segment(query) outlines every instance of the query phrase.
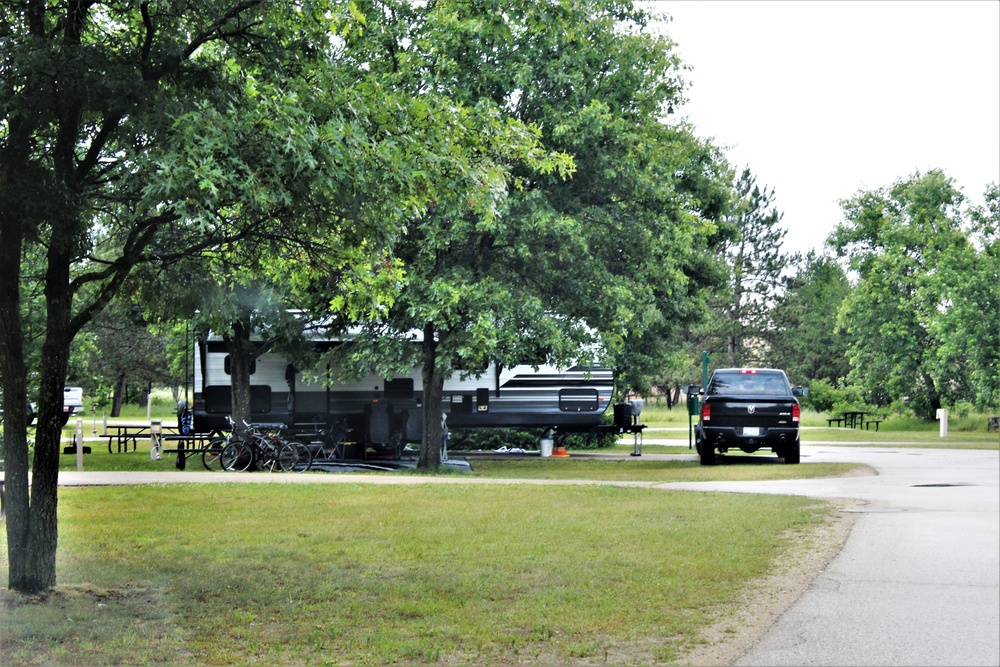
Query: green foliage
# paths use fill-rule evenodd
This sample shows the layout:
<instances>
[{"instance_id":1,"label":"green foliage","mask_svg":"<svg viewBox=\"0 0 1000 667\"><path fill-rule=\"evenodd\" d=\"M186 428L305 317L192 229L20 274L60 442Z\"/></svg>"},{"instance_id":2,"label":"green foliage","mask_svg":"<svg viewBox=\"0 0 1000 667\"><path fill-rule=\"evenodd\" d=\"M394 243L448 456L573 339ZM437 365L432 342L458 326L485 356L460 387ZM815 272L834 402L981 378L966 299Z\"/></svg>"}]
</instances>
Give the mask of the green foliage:
<instances>
[{"instance_id":1,"label":"green foliage","mask_svg":"<svg viewBox=\"0 0 1000 667\"><path fill-rule=\"evenodd\" d=\"M973 244L963 197L950 178L938 170L897 182L892 188L859 193L856 197L841 202L847 219L830 238L835 249L859 275L858 285L842 304L839 323L846 335L851 365L849 380L875 396L875 402L903 401L918 415L929 421L943 404L966 399L982 407L996 401L996 387L1000 386L997 362L1000 357L1000 336L997 332L997 277L995 213L977 212L979 241Z\"/></svg>"},{"instance_id":2,"label":"green foliage","mask_svg":"<svg viewBox=\"0 0 1000 667\"><path fill-rule=\"evenodd\" d=\"M808 396L800 397L799 402L805 408L811 409L820 412L831 412L836 405L842 405L845 401L845 391L835 388L829 380L823 377L808 381L809 392Z\"/></svg>"},{"instance_id":3,"label":"green foliage","mask_svg":"<svg viewBox=\"0 0 1000 667\"><path fill-rule=\"evenodd\" d=\"M456 430L451 432L449 443L449 451L457 451L494 450L502 447L511 448L519 448L529 451L538 451L540 439L546 436L547 429L484 429L482 430ZM569 434L561 441L569 449L581 450L604 449L614 447L618 439L618 435L610 434L601 435L593 434Z\"/></svg>"},{"instance_id":4,"label":"green foliage","mask_svg":"<svg viewBox=\"0 0 1000 667\"><path fill-rule=\"evenodd\" d=\"M786 278L784 292L777 300L770 316L774 327L766 357L768 364L785 370L793 384L808 384L811 392L817 380L825 380L828 386L839 386L850 370L846 349L846 340L837 331L837 315L844 300L852 290L844 271L834 258L816 254L812 251L798 264L796 274Z\"/></svg>"},{"instance_id":5,"label":"green foliage","mask_svg":"<svg viewBox=\"0 0 1000 667\"><path fill-rule=\"evenodd\" d=\"M843 385L833 397L834 402L830 412L835 413L850 410L878 409L884 412L898 412L901 408L900 404L889 405L884 402L875 402L872 392L864 387L856 385Z\"/></svg>"},{"instance_id":6,"label":"green foliage","mask_svg":"<svg viewBox=\"0 0 1000 667\"><path fill-rule=\"evenodd\" d=\"M731 184L731 198L721 230L720 253L728 269L728 280L714 295L708 340L700 342L699 347L715 352L720 358L716 361L730 366L759 365L762 360L762 354L771 338L772 327L771 318L782 281L781 273L792 259L780 249L786 232L778 226L782 216L774 206L774 190L758 185L749 167L744 169Z\"/></svg>"},{"instance_id":7,"label":"green foliage","mask_svg":"<svg viewBox=\"0 0 1000 667\"><path fill-rule=\"evenodd\" d=\"M701 214L715 205L713 151L684 125L668 126L662 117L681 101L680 65L668 40L648 34L649 15L623 0L599 0L571 3L542 3L512 0L499 12L495 4L468 0L444 0L434 3L392 6L359 4L369 30L347 40L345 53L392 77L396 89L432 103L438 92L462 111L435 152L456 159L427 170L426 188L435 194L427 210L411 216L394 252L404 262L405 282L387 314L370 325L371 338L421 329L425 340L425 392L434 392L434 381L456 369L539 360L562 364L593 361L595 343L599 342L610 363L638 370L629 383L648 384L652 365L665 356L657 340L675 331L697 310L703 249L714 228ZM433 410L433 396L425 395L426 410Z\"/></svg>"},{"instance_id":8,"label":"green foliage","mask_svg":"<svg viewBox=\"0 0 1000 667\"><path fill-rule=\"evenodd\" d=\"M4 396L28 394L27 361L37 358L39 412L35 488L28 499L27 439L19 428L5 431L12 496L12 581L24 590L42 590L55 582L55 468L62 388L70 370L70 348L76 336L118 295L142 288L155 296L149 321L192 313L211 288L269 290L310 303L337 292L341 276L348 276L338 307L346 313L380 312L400 273L392 262L384 280L384 246L401 230L401 220L421 213L439 192L426 186L426 174L458 167L465 181L486 189L501 179L490 164L450 159L450 147L483 128L463 121L464 109L443 96L400 91L363 63L341 58L345 43L365 31L361 12L344 2L277 3L208 1L178 5L73 3L51 7L30 3L6 10L0 29L3 129L0 139L0 195L0 232L3 357L19 362L3 365ZM46 289L21 293L22 273ZM26 340L18 315L39 329ZM41 545L29 558L27 544ZM496 122L498 132L515 130Z\"/></svg>"}]
</instances>

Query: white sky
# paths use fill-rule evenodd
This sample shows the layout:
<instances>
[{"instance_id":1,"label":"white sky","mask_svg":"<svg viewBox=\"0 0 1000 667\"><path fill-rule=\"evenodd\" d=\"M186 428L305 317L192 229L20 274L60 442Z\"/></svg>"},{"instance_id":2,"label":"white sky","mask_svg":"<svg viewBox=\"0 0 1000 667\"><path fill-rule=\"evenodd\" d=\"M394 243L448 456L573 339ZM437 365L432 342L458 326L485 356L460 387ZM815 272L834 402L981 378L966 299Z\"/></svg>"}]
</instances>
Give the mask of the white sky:
<instances>
[{"instance_id":1,"label":"white sky","mask_svg":"<svg viewBox=\"0 0 1000 667\"><path fill-rule=\"evenodd\" d=\"M1000 181L1000 3L996 0L950 1L759 1L657 0L639 3L674 19L663 28L677 44L677 53L692 69L686 73L689 102L679 110L696 126L699 136L714 138L738 170L748 165L760 184L775 190L775 205L783 214L786 251L821 249L828 234L842 218L837 200L851 197L860 190L888 186L919 171L940 168L953 178L969 199L979 205L987 183Z\"/></svg>"}]
</instances>

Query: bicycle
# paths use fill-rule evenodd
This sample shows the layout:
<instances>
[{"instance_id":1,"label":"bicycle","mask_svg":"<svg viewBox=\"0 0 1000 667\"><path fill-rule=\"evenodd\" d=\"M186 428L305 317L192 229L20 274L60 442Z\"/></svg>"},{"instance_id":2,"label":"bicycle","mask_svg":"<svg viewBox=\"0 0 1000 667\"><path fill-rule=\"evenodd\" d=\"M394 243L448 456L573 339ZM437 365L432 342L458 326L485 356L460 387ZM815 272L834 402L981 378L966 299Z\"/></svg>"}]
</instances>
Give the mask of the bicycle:
<instances>
[{"instance_id":1,"label":"bicycle","mask_svg":"<svg viewBox=\"0 0 1000 667\"><path fill-rule=\"evenodd\" d=\"M222 469L220 462L220 457L224 448L229 444L242 442L244 436L236 427L235 423L230 416L226 417L230 427L229 434L211 439L201 450L201 457L203 465L206 470L215 471Z\"/></svg>"},{"instance_id":2,"label":"bicycle","mask_svg":"<svg viewBox=\"0 0 1000 667\"><path fill-rule=\"evenodd\" d=\"M285 441L276 432L285 426L281 425L252 425L244 422L243 436L236 436L221 449L218 461L224 471L245 471L256 468L272 472L278 470L285 472L295 469L299 463L301 446ZM233 434L238 432L234 426Z\"/></svg>"},{"instance_id":3,"label":"bicycle","mask_svg":"<svg viewBox=\"0 0 1000 667\"><path fill-rule=\"evenodd\" d=\"M296 460L290 469L299 472L303 472L309 469L311 466L313 456L311 451L308 446L294 438L288 438L283 434L287 427L283 424L275 424L269 429L260 430L260 433L271 447L276 447L280 451L283 447L288 446L292 447L296 453Z\"/></svg>"}]
</instances>

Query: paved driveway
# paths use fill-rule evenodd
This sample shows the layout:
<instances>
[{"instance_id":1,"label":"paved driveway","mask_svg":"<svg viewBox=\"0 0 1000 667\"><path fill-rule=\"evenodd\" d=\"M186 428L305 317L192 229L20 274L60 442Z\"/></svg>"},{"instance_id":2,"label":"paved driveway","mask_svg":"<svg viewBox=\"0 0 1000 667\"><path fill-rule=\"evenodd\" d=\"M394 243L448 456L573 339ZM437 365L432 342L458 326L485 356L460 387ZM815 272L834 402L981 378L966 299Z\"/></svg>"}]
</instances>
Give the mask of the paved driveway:
<instances>
[{"instance_id":1,"label":"paved driveway","mask_svg":"<svg viewBox=\"0 0 1000 667\"><path fill-rule=\"evenodd\" d=\"M813 480L668 484L663 488L800 495L828 498L855 498L866 502L843 549L805 593L752 648L736 662L741 665L1000 665L1000 455L995 451L825 447L803 447L803 461L855 461L867 463L879 471L877 476Z\"/></svg>"}]
</instances>

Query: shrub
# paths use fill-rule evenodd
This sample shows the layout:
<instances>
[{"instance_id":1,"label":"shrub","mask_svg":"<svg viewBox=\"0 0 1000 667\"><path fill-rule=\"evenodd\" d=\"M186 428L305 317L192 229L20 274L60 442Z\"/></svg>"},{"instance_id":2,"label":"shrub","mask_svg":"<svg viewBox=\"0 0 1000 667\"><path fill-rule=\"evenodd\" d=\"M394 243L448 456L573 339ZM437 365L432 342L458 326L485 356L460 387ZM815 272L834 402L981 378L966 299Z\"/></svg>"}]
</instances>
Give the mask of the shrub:
<instances>
[{"instance_id":1,"label":"shrub","mask_svg":"<svg viewBox=\"0 0 1000 667\"><path fill-rule=\"evenodd\" d=\"M493 450L502 447L535 450L539 449L539 443L549 429L478 429L474 430L452 430L447 444L450 451ZM563 443L566 447L574 449L595 449L613 447L617 441L617 435L569 434Z\"/></svg>"},{"instance_id":2,"label":"shrub","mask_svg":"<svg viewBox=\"0 0 1000 667\"><path fill-rule=\"evenodd\" d=\"M808 386L809 394L799 399L802 406L819 412L830 412L839 403L844 403L844 392L834 387L827 379L821 378L810 382Z\"/></svg>"}]
</instances>

